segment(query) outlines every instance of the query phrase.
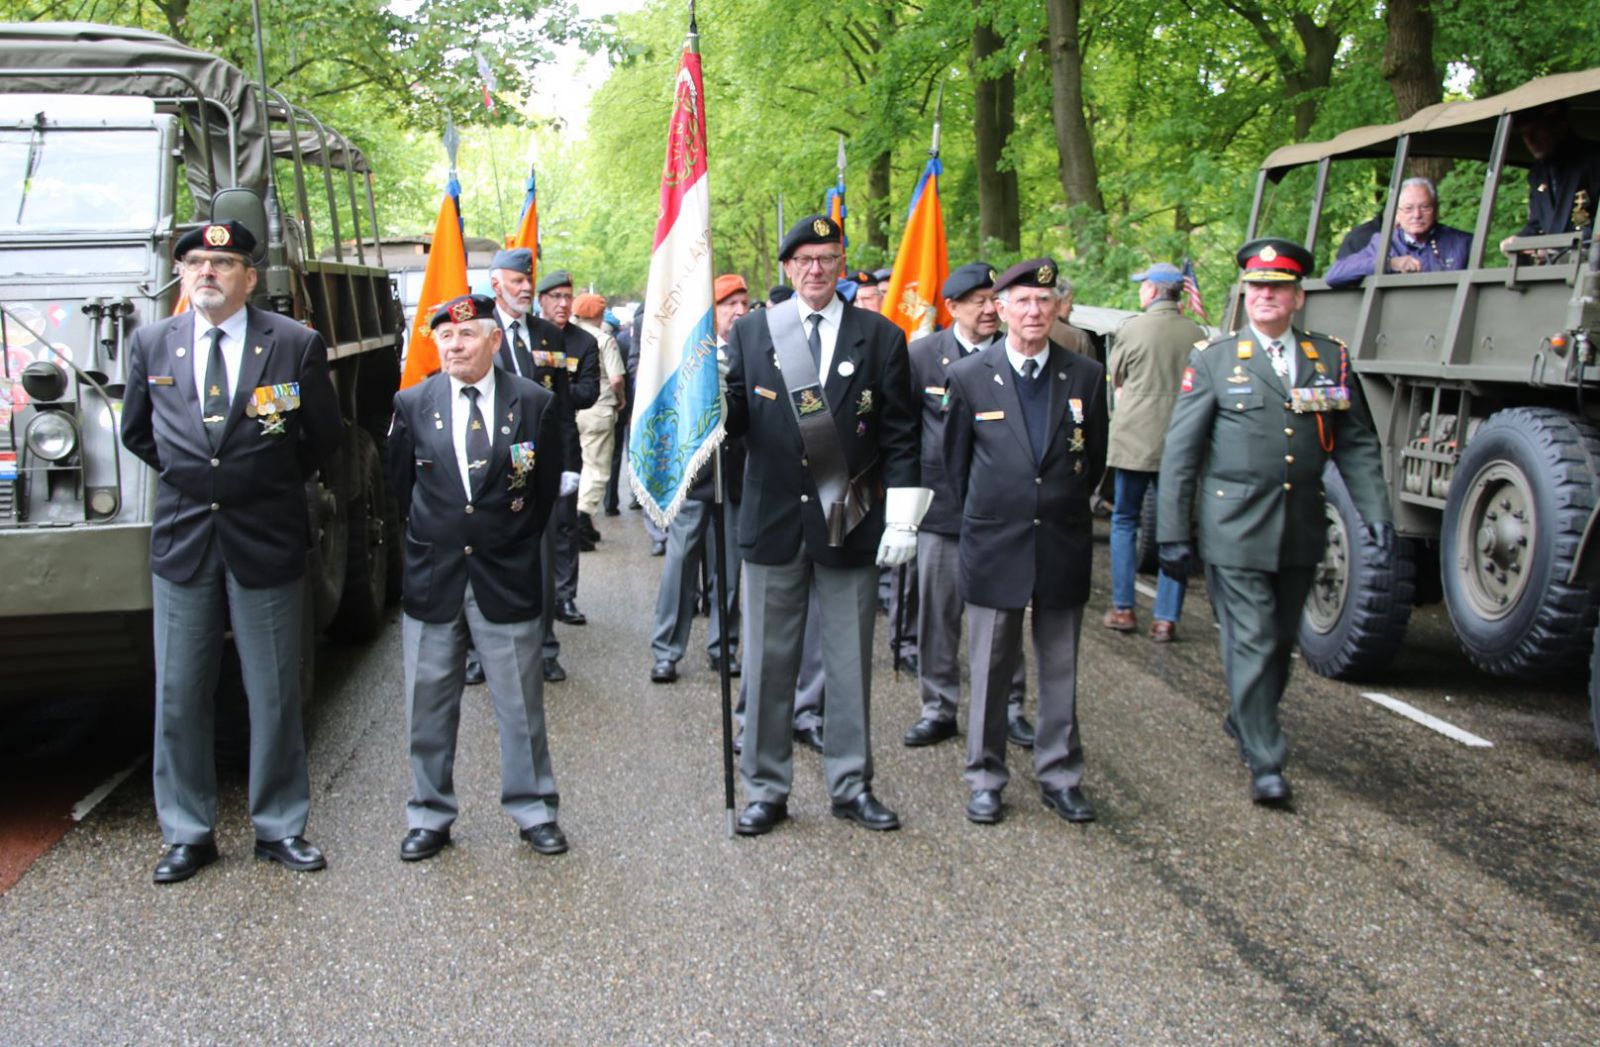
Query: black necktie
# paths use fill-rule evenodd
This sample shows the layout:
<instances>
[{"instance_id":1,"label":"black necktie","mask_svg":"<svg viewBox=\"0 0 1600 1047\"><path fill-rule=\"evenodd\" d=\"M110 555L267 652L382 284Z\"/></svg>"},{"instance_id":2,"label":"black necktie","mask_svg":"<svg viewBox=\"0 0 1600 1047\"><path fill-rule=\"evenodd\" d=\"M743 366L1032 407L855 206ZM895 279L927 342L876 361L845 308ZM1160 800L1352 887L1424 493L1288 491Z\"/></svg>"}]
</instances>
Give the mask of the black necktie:
<instances>
[{"instance_id":1,"label":"black necktie","mask_svg":"<svg viewBox=\"0 0 1600 1047\"><path fill-rule=\"evenodd\" d=\"M811 355L820 377L821 373L821 358L822 352L820 334L820 327L823 317L822 313L812 313L809 319L812 325L808 338L808 343Z\"/></svg>"},{"instance_id":2,"label":"black necktie","mask_svg":"<svg viewBox=\"0 0 1600 1047\"><path fill-rule=\"evenodd\" d=\"M203 421L213 449L219 444L226 419L229 405L226 393L228 382L226 365L221 346L224 331L218 326L210 331L211 345L208 358L206 387L202 397Z\"/></svg>"},{"instance_id":3,"label":"black necktie","mask_svg":"<svg viewBox=\"0 0 1600 1047\"><path fill-rule=\"evenodd\" d=\"M1030 358L1023 363L1022 370L1023 377L1032 384L1036 379L1038 374L1039 366L1037 361Z\"/></svg>"},{"instance_id":4,"label":"black necktie","mask_svg":"<svg viewBox=\"0 0 1600 1047\"><path fill-rule=\"evenodd\" d=\"M515 368L522 377L532 378L533 365L527 344L522 334L520 321L513 321L511 326L512 334L512 343Z\"/></svg>"},{"instance_id":5,"label":"black necktie","mask_svg":"<svg viewBox=\"0 0 1600 1047\"><path fill-rule=\"evenodd\" d=\"M466 386L461 390L469 402L466 438L466 448L469 472L469 483L474 489L487 469L491 451L491 444L483 416L478 405L480 390L474 386Z\"/></svg>"}]
</instances>

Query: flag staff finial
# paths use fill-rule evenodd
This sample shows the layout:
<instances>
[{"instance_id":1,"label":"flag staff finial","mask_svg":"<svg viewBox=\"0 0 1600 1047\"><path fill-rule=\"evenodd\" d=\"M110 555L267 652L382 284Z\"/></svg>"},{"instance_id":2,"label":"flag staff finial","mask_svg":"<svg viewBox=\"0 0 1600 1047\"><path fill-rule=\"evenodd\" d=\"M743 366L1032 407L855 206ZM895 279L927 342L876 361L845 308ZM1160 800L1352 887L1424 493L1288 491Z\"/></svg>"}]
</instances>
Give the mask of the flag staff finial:
<instances>
[{"instance_id":1,"label":"flag staff finial","mask_svg":"<svg viewBox=\"0 0 1600 1047\"><path fill-rule=\"evenodd\" d=\"M942 101L944 86L941 81L936 99L935 114L933 124L930 158L938 158L940 149Z\"/></svg>"},{"instance_id":2,"label":"flag staff finial","mask_svg":"<svg viewBox=\"0 0 1600 1047\"><path fill-rule=\"evenodd\" d=\"M689 20L689 32L692 36L698 34L695 9L695 0L689 0L688 6Z\"/></svg>"}]
</instances>

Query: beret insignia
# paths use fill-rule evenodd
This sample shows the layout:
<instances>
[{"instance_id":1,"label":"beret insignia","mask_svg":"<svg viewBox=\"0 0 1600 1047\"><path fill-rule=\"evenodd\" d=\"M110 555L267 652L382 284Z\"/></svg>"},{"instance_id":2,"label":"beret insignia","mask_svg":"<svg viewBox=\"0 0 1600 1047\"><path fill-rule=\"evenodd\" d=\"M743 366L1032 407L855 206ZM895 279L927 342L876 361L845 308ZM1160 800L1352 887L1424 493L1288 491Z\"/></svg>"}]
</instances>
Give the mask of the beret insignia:
<instances>
[{"instance_id":1,"label":"beret insignia","mask_svg":"<svg viewBox=\"0 0 1600 1047\"><path fill-rule=\"evenodd\" d=\"M997 276L996 272L992 267L988 271L988 279L991 284L996 280Z\"/></svg>"},{"instance_id":2,"label":"beret insignia","mask_svg":"<svg viewBox=\"0 0 1600 1047\"><path fill-rule=\"evenodd\" d=\"M465 322L477 318L474 304L470 298L465 298L452 304L449 309L451 319L455 322Z\"/></svg>"},{"instance_id":3,"label":"beret insignia","mask_svg":"<svg viewBox=\"0 0 1600 1047\"><path fill-rule=\"evenodd\" d=\"M230 229L225 225L213 224L207 226L204 233L204 239L211 247L222 247L231 245L232 239Z\"/></svg>"},{"instance_id":4,"label":"beret insignia","mask_svg":"<svg viewBox=\"0 0 1600 1047\"><path fill-rule=\"evenodd\" d=\"M813 229L817 236L826 236L830 235L831 230L828 222L823 219L817 219L813 224Z\"/></svg>"},{"instance_id":5,"label":"beret insignia","mask_svg":"<svg viewBox=\"0 0 1600 1047\"><path fill-rule=\"evenodd\" d=\"M1039 268L1038 273L1038 279L1041 285L1048 285L1054 283L1054 270L1052 266L1048 265L1044 265Z\"/></svg>"}]
</instances>

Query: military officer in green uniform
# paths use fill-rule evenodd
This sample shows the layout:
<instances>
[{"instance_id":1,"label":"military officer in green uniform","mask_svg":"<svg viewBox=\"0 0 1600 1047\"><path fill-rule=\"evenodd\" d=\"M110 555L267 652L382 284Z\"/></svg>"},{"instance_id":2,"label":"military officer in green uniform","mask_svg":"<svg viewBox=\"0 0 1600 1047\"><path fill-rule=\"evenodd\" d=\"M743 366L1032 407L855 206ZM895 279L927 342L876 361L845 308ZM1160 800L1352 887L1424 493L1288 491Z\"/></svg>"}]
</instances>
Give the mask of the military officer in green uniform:
<instances>
[{"instance_id":1,"label":"military officer in green uniform","mask_svg":"<svg viewBox=\"0 0 1600 1047\"><path fill-rule=\"evenodd\" d=\"M1287 804L1291 789L1283 774L1287 746L1277 717L1302 609L1326 542L1322 469L1330 456L1337 464L1380 560L1389 558L1394 539L1376 432L1342 342L1293 327L1292 318L1305 302L1300 282L1313 268L1310 253L1292 241L1266 237L1246 244L1238 253L1248 326L1202 346L1191 354L1168 430L1160 466L1157 538L1162 569L1178 579L1189 573L1191 520L1196 522L1208 589L1221 627L1221 647L1231 702L1223 727L1236 742L1252 777L1250 797L1260 804Z\"/></svg>"}]
</instances>

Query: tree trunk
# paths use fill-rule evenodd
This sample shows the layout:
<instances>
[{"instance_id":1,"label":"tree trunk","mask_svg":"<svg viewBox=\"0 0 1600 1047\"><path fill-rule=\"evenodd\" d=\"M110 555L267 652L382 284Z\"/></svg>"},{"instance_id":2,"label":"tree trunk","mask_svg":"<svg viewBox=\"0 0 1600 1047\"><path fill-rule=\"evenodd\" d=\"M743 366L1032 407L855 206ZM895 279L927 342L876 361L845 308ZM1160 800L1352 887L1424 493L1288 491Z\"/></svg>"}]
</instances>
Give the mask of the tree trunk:
<instances>
[{"instance_id":1,"label":"tree trunk","mask_svg":"<svg viewBox=\"0 0 1600 1047\"><path fill-rule=\"evenodd\" d=\"M1091 136L1084 111L1083 86L1083 55L1080 47L1078 25L1082 0L1046 0L1048 20L1048 46L1052 79L1052 116L1056 134L1060 179L1069 205L1085 205L1098 212L1104 212L1104 203L1100 192Z\"/></svg>"},{"instance_id":2,"label":"tree trunk","mask_svg":"<svg viewBox=\"0 0 1600 1047\"><path fill-rule=\"evenodd\" d=\"M1001 51L1005 42L987 22L974 25L971 67L975 84L975 117L974 130L976 149L980 251L986 252L990 241L997 241L1005 251L1020 251L1020 221L1017 176L1014 168L1002 169L1004 151L1014 126L1014 75L1009 70L998 77L986 78L980 70L986 57Z\"/></svg>"},{"instance_id":3,"label":"tree trunk","mask_svg":"<svg viewBox=\"0 0 1600 1047\"><path fill-rule=\"evenodd\" d=\"M1430 0L1388 0L1385 17L1387 33L1380 69L1393 94L1399 120L1405 120L1420 110L1442 101L1442 78L1433 57L1434 20ZM1437 181L1450 171L1450 161L1444 157L1411 160L1411 172Z\"/></svg>"},{"instance_id":4,"label":"tree trunk","mask_svg":"<svg viewBox=\"0 0 1600 1047\"><path fill-rule=\"evenodd\" d=\"M1334 62L1341 39L1339 28L1332 25L1318 25L1309 15L1297 13L1292 19L1304 52L1304 61L1297 73L1286 78L1286 85L1294 102L1294 136L1296 141L1306 140L1312 129L1323 92L1330 86Z\"/></svg>"},{"instance_id":5,"label":"tree trunk","mask_svg":"<svg viewBox=\"0 0 1600 1047\"><path fill-rule=\"evenodd\" d=\"M869 168L866 206L866 243L887 253L891 183L891 151L885 150L873 158Z\"/></svg>"}]
</instances>

